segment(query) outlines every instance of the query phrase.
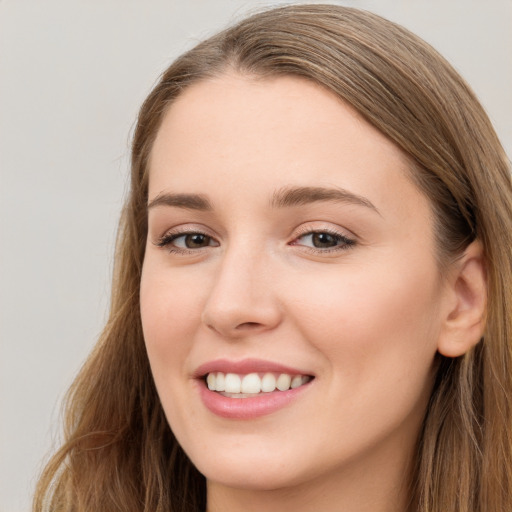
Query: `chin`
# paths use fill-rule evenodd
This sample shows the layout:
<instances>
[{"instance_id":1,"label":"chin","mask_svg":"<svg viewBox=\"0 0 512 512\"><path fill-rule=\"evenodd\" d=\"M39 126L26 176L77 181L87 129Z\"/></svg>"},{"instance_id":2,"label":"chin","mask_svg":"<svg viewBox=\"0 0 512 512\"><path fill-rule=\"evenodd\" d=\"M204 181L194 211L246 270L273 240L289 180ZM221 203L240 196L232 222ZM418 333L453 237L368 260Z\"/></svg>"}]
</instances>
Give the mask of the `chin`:
<instances>
[{"instance_id":1,"label":"chin","mask_svg":"<svg viewBox=\"0 0 512 512\"><path fill-rule=\"evenodd\" d=\"M209 482L232 488L260 491L271 491L299 484L305 478L302 471L297 470L300 466L297 461L292 462L288 459L278 458L270 450L265 453L254 453L236 456L232 454L226 457L216 456L209 458L200 457L197 461L193 461L197 468Z\"/></svg>"},{"instance_id":2,"label":"chin","mask_svg":"<svg viewBox=\"0 0 512 512\"><path fill-rule=\"evenodd\" d=\"M301 479L295 475L291 475L286 471L284 467L277 471L268 471L265 466L254 466L235 469L227 468L219 468L215 471L207 472L202 473L208 481L225 487L256 491L271 491L293 486L301 483Z\"/></svg>"}]
</instances>

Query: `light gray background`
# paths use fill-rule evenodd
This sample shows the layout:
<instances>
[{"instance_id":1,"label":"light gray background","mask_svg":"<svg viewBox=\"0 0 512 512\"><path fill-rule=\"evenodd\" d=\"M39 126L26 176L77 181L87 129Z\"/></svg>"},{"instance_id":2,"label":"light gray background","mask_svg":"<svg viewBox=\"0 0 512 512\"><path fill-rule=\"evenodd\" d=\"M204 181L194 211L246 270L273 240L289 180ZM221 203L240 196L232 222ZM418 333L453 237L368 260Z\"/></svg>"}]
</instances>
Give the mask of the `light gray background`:
<instances>
[{"instance_id":1,"label":"light gray background","mask_svg":"<svg viewBox=\"0 0 512 512\"><path fill-rule=\"evenodd\" d=\"M138 107L162 70L173 58L199 40L243 16L247 12L284 2L217 0L82 0L0 0L0 293L0 512L27 512L34 484L42 460L59 433L59 402L98 335L106 316L116 223L126 185L129 138ZM510 156L512 147L512 0L362 0L336 2L374 11L408 27L439 49L472 85L486 108Z\"/></svg>"}]
</instances>

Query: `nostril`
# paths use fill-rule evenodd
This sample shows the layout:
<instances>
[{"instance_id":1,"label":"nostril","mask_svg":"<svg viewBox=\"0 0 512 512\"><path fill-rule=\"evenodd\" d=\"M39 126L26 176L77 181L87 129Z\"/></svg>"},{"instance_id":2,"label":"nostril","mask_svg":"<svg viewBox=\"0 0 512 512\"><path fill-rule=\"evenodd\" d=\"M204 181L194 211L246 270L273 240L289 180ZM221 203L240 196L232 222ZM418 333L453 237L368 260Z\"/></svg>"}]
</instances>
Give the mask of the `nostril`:
<instances>
[{"instance_id":1,"label":"nostril","mask_svg":"<svg viewBox=\"0 0 512 512\"><path fill-rule=\"evenodd\" d=\"M261 324L256 322L244 322L246 323L239 324L236 328L236 329L241 330L249 330L261 327Z\"/></svg>"}]
</instances>

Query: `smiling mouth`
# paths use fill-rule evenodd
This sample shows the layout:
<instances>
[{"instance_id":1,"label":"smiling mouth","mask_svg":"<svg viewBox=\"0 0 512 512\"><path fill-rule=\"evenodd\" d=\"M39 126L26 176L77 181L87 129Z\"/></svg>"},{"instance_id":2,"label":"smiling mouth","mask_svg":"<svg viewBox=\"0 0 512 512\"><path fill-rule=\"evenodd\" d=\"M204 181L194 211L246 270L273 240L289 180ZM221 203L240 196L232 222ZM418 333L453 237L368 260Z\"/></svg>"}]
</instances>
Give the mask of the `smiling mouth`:
<instances>
[{"instance_id":1,"label":"smiling mouth","mask_svg":"<svg viewBox=\"0 0 512 512\"><path fill-rule=\"evenodd\" d=\"M204 376L205 382L209 390L216 392L228 398L248 398L262 395L267 393L280 392L286 391L300 387L310 382L314 377L307 375L266 372L268 373L255 373L243 374L216 372L211 372Z\"/></svg>"}]
</instances>

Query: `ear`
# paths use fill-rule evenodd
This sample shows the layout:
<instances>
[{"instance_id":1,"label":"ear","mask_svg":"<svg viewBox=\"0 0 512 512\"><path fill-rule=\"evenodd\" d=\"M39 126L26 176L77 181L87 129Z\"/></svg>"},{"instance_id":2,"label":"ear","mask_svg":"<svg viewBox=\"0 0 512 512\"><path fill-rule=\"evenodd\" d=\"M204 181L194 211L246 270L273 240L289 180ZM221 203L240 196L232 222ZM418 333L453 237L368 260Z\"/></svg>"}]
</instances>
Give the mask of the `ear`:
<instances>
[{"instance_id":1,"label":"ear","mask_svg":"<svg viewBox=\"0 0 512 512\"><path fill-rule=\"evenodd\" d=\"M487 285L484 255L481 243L477 240L470 244L465 251L462 257L453 264L453 268L449 271L447 291L448 297L437 348L442 355L449 357L457 357L466 353L478 343L483 335L485 324L487 297Z\"/></svg>"}]
</instances>

